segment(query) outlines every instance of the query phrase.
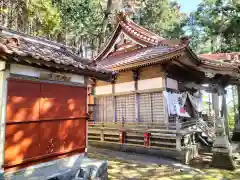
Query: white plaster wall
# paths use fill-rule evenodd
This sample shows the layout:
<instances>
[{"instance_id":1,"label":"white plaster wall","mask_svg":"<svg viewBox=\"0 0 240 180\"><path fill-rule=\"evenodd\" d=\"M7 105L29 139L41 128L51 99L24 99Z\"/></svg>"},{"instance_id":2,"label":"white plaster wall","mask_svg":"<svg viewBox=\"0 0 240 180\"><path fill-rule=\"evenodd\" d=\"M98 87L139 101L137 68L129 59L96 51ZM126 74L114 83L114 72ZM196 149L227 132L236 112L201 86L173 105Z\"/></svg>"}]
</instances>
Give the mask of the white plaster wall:
<instances>
[{"instance_id":1,"label":"white plaster wall","mask_svg":"<svg viewBox=\"0 0 240 180\"><path fill-rule=\"evenodd\" d=\"M167 88L169 88L178 90L178 82L175 80L170 78L166 78L166 84Z\"/></svg>"},{"instance_id":2,"label":"white plaster wall","mask_svg":"<svg viewBox=\"0 0 240 180\"><path fill-rule=\"evenodd\" d=\"M128 92L134 91L135 89L134 85L134 81L129 82L123 83L115 84L115 93Z\"/></svg>"},{"instance_id":3,"label":"white plaster wall","mask_svg":"<svg viewBox=\"0 0 240 180\"><path fill-rule=\"evenodd\" d=\"M73 74L65 73L65 75L70 76L71 76L71 82L80 83L84 84L85 80L84 81L84 76L81 76Z\"/></svg>"},{"instance_id":4,"label":"white plaster wall","mask_svg":"<svg viewBox=\"0 0 240 180\"><path fill-rule=\"evenodd\" d=\"M153 78L149 79L141 80L138 81L138 90L145 90L152 89L163 88L163 78L161 77L157 77L159 78Z\"/></svg>"},{"instance_id":5,"label":"white plaster wall","mask_svg":"<svg viewBox=\"0 0 240 180\"><path fill-rule=\"evenodd\" d=\"M29 66L22 65L16 64L11 64L10 69L10 73L15 74L29 76L33 77L37 77L39 78L41 73L46 72L51 72L40 68L37 68ZM68 73L60 73L71 77L71 82L80 83L84 84L84 76L77 75Z\"/></svg>"},{"instance_id":6,"label":"white plaster wall","mask_svg":"<svg viewBox=\"0 0 240 180\"><path fill-rule=\"evenodd\" d=\"M10 73L14 74L23 75L34 77L40 77L40 73L42 70L40 69L28 66L21 65L17 64L11 64L10 69ZM48 72L50 71L46 71L44 72Z\"/></svg>"},{"instance_id":7,"label":"white plaster wall","mask_svg":"<svg viewBox=\"0 0 240 180\"><path fill-rule=\"evenodd\" d=\"M98 95L111 94L112 92L112 85L108 85L104 86L97 86L95 89L95 94Z\"/></svg>"}]
</instances>

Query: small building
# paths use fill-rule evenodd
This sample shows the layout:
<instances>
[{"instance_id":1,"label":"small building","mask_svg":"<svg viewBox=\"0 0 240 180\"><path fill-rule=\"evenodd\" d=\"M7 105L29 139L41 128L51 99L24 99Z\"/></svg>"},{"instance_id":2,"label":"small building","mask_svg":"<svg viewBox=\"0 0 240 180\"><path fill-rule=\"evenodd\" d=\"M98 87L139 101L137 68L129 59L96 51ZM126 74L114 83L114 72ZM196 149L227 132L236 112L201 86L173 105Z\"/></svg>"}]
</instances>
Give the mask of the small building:
<instances>
[{"instance_id":1,"label":"small building","mask_svg":"<svg viewBox=\"0 0 240 180\"><path fill-rule=\"evenodd\" d=\"M18 174L17 179L26 179L36 176L40 179L46 179L64 171L67 171L79 163L87 150L87 121L88 117L87 112L87 86L88 78L94 78L108 81L111 77L111 72L101 69L88 66L89 61L85 59L81 59L68 48L62 45L40 38L33 37L0 27L0 33L0 105L1 109L0 118L0 169L3 168L5 173L12 175L13 172Z\"/></svg>"},{"instance_id":2,"label":"small building","mask_svg":"<svg viewBox=\"0 0 240 180\"><path fill-rule=\"evenodd\" d=\"M197 121L203 123L199 118L213 122L214 118L220 116L219 99L219 95L226 97L224 89L229 83L238 83L239 70L234 63L215 61L200 58L193 52L189 46L189 39L185 37L175 40L169 40L161 37L149 31L133 22L123 11L117 15L118 24L112 36L104 48L98 55L95 60L95 66L109 69L119 73L112 77L112 82L94 81L92 85L95 89L94 93L93 117L94 123L89 126L89 142L96 145L109 145L110 149L117 145L119 150L126 147L134 148L136 152L143 148L143 152L154 150L166 150L164 153L171 157L176 156L172 152L180 152L191 155L190 159L195 156L196 147L195 134L203 132L209 136L205 139L214 139L214 128L209 128L204 125L198 127L204 127L209 129L193 130L189 130L189 127L195 126ZM205 90L211 92L215 98L214 105L215 117L202 116L201 111L201 90ZM184 150L191 149L192 154ZM208 88L203 84L209 84Z\"/></svg>"}]
</instances>

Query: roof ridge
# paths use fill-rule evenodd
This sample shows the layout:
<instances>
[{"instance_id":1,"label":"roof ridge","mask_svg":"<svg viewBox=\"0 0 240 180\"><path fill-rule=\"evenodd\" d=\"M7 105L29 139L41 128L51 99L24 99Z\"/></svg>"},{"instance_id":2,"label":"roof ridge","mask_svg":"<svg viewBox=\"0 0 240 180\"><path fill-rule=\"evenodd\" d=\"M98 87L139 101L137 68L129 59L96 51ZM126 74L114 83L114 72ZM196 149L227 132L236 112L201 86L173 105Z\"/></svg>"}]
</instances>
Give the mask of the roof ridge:
<instances>
[{"instance_id":1,"label":"roof ridge","mask_svg":"<svg viewBox=\"0 0 240 180\"><path fill-rule=\"evenodd\" d=\"M21 38L26 41L30 41L35 42L39 44L46 45L56 49L62 50L69 55L73 56L81 62L89 61L88 59L84 58L82 58L77 55L72 51L71 47L65 45L61 43L59 43L55 41L49 40L45 38L42 37L29 35L21 32L19 32L15 30L9 29L5 27L0 25L0 32L3 33L4 33L3 31L5 31L5 33L6 34L14 36L19 36L19 38Z\"/></svg>"},{"instance_id":2,"label":"roof ridge","mask_svg":"<svg viewBox=\"0 0 240 180\"><path fill-rule=\"evenodd\" d=\"M22 32L21 32L11 29L5 27L1 25L0 26L0 32L1 32L5 31L6 33L7 34L14 35L29 39L30 40L34 40L40 43L44 43L44 45L48 45L55 48L62 48L69 51L69 50L73 51L71 49L72 47L64 45L64 44L57 42L56 41L47 39L43 37L28 35L30 34L26 34Z\"/></svg>"},{"instance_id":3,"label":"roof ridge","mask_svg":"<svg viewBox=\"0 0 240 180\"><path fill-rule=\"evenodd\" d=\"M139 25L132 20L130 19L128 20L131 24L132 25L139 29L140 30L142 30L150 35L154 37L156 37L160 40L162 40L166 39L153 32L144 27Z\"/></svg>"}]
</instances>

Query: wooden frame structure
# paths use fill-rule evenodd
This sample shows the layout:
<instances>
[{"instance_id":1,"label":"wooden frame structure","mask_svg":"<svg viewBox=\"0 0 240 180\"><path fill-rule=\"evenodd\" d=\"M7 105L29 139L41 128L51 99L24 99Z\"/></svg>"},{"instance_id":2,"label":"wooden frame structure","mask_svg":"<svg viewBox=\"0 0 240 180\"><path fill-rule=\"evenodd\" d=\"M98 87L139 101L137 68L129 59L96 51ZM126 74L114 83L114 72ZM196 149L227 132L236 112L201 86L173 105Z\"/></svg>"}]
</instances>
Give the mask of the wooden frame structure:
<instances>
[{"instance_id":1,"label":"wooden frame structure","mask_svg":"<svg viewBox=\"0 0 240 180\"><path fill-rule=\"evenodd\" d=\"M41 179L48 179L55 174L61 173L74 166L65 162L69 161L79 162L87 150L87 121L88 117L87 96L87 82L89 77L104 80L111 80L111 71L89 66L89 60L81 59L68 48L62 45L40 38L33 37L0 27L0 97L1 101L0 126L0 170L4 169L6 178L15 179L28 179L36 176ZM17 171L17 175L13 173Z\"/></svg>"},{"instance_id":2,"label":"wooden frame structure","mask_svg":"<svg viewBox=\"0 0 240 180\"><path fill-rule=\"evenodd\" d=\"M196 126L197 121L200 131L208 134L208 138L214 138L213 122L207 124L212 124L210 127L198 121L199 115L195 112L194 118L180 118L168 114L166 98L163 96L164 92L174 92L172 93L186 92L193 93L197 91L204 90L213 93L215 116L219 116L219 94L223 97L223 103L222 114L227 119L227 114L225 105L226 97L225 87L229 84L239 83L239 70L236 64L235 56L226 61L218 60L213 60L195 55L193 51L188 47L189 39L185 37L177 40L167 40L149 31L138 25L131 20L123 12L118 14L118 24L116 30L107 44L96 58L93 65L110 69L118 73L113 75L111 83L102 82L93 80L92 86L94 94L89 94L94 100L92 105L92 119L93 121L89 127L89 142L100 145L108 143L116 144L127 144L138 147L140 142L142 147L149 149L160 149L169 148L168 144L172 145L170 149L184 154L185 163L195 155L196 143L194 139L196 130L189 131L188 126ZM145 144L145 135L149 135L149 143L155 130L159 132L158 142L154 142L157 146L149 146L150 143ZM170 141L165 143L161 140L167 137L161 135L162 133L175 134L174 143ZM191 157L186 157L186 147L190 147ZM201 86L209 83L208 87ZM135 142L134 145L129 142Z\"/></svg>"}]
</instances>

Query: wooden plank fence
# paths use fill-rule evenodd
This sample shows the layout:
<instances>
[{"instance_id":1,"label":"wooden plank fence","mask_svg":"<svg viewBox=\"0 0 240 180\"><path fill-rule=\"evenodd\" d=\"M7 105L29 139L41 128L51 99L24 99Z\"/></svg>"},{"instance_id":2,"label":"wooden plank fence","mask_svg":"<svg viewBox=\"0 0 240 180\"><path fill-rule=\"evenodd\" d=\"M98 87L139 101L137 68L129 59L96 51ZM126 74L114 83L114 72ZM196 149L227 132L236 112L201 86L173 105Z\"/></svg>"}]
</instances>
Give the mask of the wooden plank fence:
<instances>
[{"instance_id":1,"label":"wooden plank fence","mask_svg":"<svg viewBox=\"0 0 240 180\"><path fill-rule=\"evenodd\" d=\"M178 138L178 131L175 123L170 124L148 123L149 124L141 123L90 123L88 129L88 138L89 142L93 141L120 144L130 145L144 147L152 148L161 149L175 150L181 148L181 138Z\"/></svg>"}]
</instances>

